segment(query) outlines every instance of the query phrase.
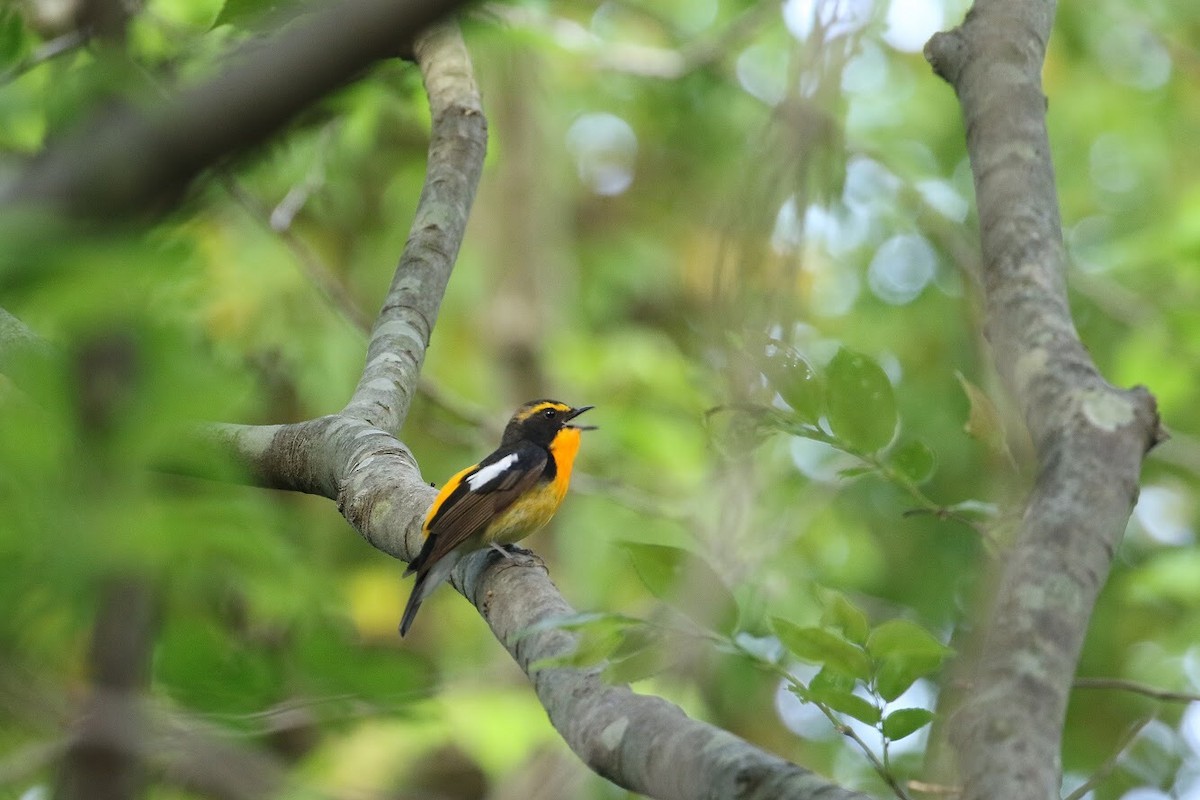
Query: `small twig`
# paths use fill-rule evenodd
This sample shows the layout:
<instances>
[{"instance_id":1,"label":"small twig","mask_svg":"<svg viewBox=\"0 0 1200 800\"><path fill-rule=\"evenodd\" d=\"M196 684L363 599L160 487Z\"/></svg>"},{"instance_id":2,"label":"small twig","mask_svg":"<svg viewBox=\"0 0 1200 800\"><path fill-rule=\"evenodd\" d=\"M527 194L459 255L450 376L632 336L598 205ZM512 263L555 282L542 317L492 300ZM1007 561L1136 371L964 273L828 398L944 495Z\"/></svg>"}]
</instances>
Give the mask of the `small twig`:
<instances>
[{"instance_id":1,"label":"small twig","mask_svg":"<svg viewBox=\"0 0 1200 800\"><path fill-rule=\"evenodd\" d=\"M880 719L876 724L876 728L881 737L882 745L882 762L888 775L892 775L892 767L890 757L890 739L883 730L884 708L885 704L878 692L875 681L873 679L868 687L873 696L875 705L880 714Z\"/></svg>"},{"instance_id":2,"label":"small twig","mask_svg":"<svg viewBox=\"0 0 1200 800\"><path fill-rule=\"evenodd\" d=\"M1129 680L1116 678L1084 677L1077 677L1074 682L1074 689L1105 689L1125 691L1143 695L1157 700L1169 702L1193 702L1200 701L1200 693L1166 690Z\"/></svg>"},{"instance_id":3,"label":"small twig","mask_svg":"<svg viewBox=\"0 0 1200 800\"><path fill-rule=\"evenodd\" d=\"M817 707L830 722L836 731L856 743L877 773L901 800L911 800L907 794L888 768L851 726L845 723L826 705L816 700L806 700ZM803 690L808 688L781 665L760 660L759 663L771 670L793 687Z\"/></svg>"},{"instance_id":4,"label":"small twig","mask_svg":"<svg viewBox=\"0 0 1200 800\"><path fill-rule=\"evenodd\" d=\"M933 515L941 520L953 520L968 527L980 537L990 555L999 551L999 544L987 526L983 525L948 507L937 503L925 494L916 483L882 460L878 456L855 453L848 451L876 469L882 477L908 493L919 504L920 509Z\"/></svg>"},{"instance_id":5,"label":"small twig","mask_svg":"<svg viewBox=\"0 0 1200 800\"><path fill-rule=\"evenodd\" d=\"M296 233L290 225L281 227L276 224L276 214L246 189L229 173L222 175L222 183L231 196L263 227L279 237L292 255L302 272L315 287L330 308L355 330L365 336L370 336L371 321L332 268L305 239ZM460 422L484 432L490 438L498 438L502 429L477 408L446 391L426 376L420 376L417 389L426 401Z\"/></svg>"},{"instance_id":6,"label":"small twig","mask_svg":"<svg viewBox=\"0 0 1200 800\"><path fill-rule=\"evenodd\" d=\"M489 439L498 439L504 429L478 407L446 390L431 379L422 376L418 384L418 390L428 403L436 407L465 425L475 428Z\"/></svg>"},{"instance_id":7,"label":"small twig","mask_svg":"<svg viewBox=\"0 0 1200 800\"><path fill-rule=\"evenodd\" d=\"M25 58L0 75L0 86L10 83L36 67L59 56L76 50L86 45L89 40L88 34L81 30L73 30L48 41L44 43Z\"/></svg>"},{"instance_id":8,"label":"small twig","mask_svg":"<svg viewBox=\"0 0 1200 800\"><path fill-rule=\"evenodd\" d=\"M332 136L334 126L328 125L321 131L317 155L303 181L292 187L270 213L270 226L277 231L283 231L289 229L297 213L302 209L309 199L325 182L325 159Z\"/></svg>"},{"instance_id":9,"label":"small twig","mask_svg":"<svg viewBox=\"0 0 1200 800\"><path fill-rule=\"evenodd\" d=\"M1064 798L1064 800L1081 800L1090 790L1096 786L1114 770L1119 760L1134 742L1139 734L1155 717L1151 716L1135 722L1125 734L1112 754L1096 770L1087 780Z\"/></svg>"},{"instance_id":10,"label":"small twig","mask_svg":"<svg viewBox=\"0 0 1200 800\"><path fill-rule=\"evenodd\" d=\"M355 329L365 335L370 335L371 321L334 272L290 227L280 228L272 223L272 212L229 174L224 174L221 181L229 194L259 222L268 230L276 234L291 253L301 270L330 306Z\"/></svg>"},{"instance_id":11,"label":"small twig","mask_svg":"<svg viewBox=\"0 0 1200 800\"><path fill-rule=\"evenodd\" d=\"M874 769L893 791L900 800L911 800L903 788L891 773L887 765L879 759L867 743L857 733L852 727L839 719L835 713L824 704L816 701L810 701L827 717L838 733L852 740L864 753Z\"/></svg>"}]
</instances>

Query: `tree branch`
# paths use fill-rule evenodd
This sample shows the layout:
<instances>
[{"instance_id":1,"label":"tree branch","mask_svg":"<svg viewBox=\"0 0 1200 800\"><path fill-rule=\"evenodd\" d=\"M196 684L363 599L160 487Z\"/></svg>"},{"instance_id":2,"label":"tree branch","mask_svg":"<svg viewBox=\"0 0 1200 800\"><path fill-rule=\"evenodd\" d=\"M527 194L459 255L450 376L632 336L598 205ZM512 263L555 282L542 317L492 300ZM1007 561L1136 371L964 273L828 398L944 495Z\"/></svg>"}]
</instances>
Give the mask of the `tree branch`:
<instances>
[{"instance_id":1,"label":"tree branch","mask_svg":"<svg viewBox=\"0 0 1200 800\"><path fill-rule=\"evenodd\" d=\"M696 798L735 798L761 800L780 798L825 798L866 800L864 795L836 786L818 775L758 749L733 734L688 717L680 708L660 698L635 694L627 685L610 685L600 677L600 669L556 668L533 670L531 665L572 652L578 643L575 634L551 627L527 633L540 622L577 613L561 596L540 564L530 565L527 558L510 562L489 552L473 557L458 574L460 590L477 606L495 634L529 677L553 724L573 751L595 772L629 790L664 800L692 800Z\"/></svg>"},{"instance_id":2,"label":"tree branch","mask_svg":"<svg viewBox=\"0 0 1200 800\"><path fill-rule=\"evenodd\" d=\"M1074 680L1074 689L1093 689L1116 690L1139 694L1162 702L1200 702L1200 693L1167 690L1130 680L1117 678L1089 677L1079 677Z\"/></svg>"},{"instance_id":3,"label":"tree branch","mask_svg":"<svg viewBox=\"0 0 1200 800\"><path fill-rule=\"evenodd\" d=\"M417 37L415 50L430 100L432 128L426 177L408 240L368 345L367 362L351 400L341 413L291 425L271 426L215 425L206 430L207 439L235 455L257 485L306 492L337 500L344 513L364 514L347 490L353 476L354 493L374 480L392 480L391 469L415 469L415 459L393 436L406 418L430 336L462 239L486 153L486 123L468 55L456 26L437 26ZM380 548L406 559L408 551L396 542L405 536L403 531L385 534L393 549Z\"/></svg>"},{"instance_id":4,"label":"tree branch","mask_svg":"<svg viewBox=\"0 0 1200 800\"><path fill-rule=\"evenodd\" d=\"M1116 767L1121 758L1136 741L1139 734L1149 723L1153 721L1155 717L1146 717L1134 723L1126 732L1111 755L1096 770L1089 778L1062 800L1081 800L1086 796L1108 776Z\"/></svg>"},{"instance_id":5,"label":"tree branch","mask_svg":"<svg viewBox=\"0 0 1200 800\"><path fill-rule=\"evenodd\" d=\"M924 52L934 70L954 87L962 107L979 208L987 334L1001 375L1020 405L1035 445L1039 467L1020 531L996 594L972 683L974 690L951 720L966 799L1003 797L1048 798L1058 797L1060 742L1067 698L1089 616L1135 501L1142 458L1161 436L1154 400L1144 388L1122 391L1104 382L1074 330L1065 289L1066 262L1045 122L1046 103L1039 78L1055 10L1054 0L978 0L958 29L933 36Z\"/></svg>"},{"instance_id":6,"label":"tree branch","mask_svg":"<svg viewBox=\"0 0 1200 800\"><path fill-rule=\"evenodd\" d=\"M435 28L418 38L415 49L430 100L433 129L429 152L429 165L418 208L398 269L375 325L368 347L366 368L343 415L361 420L394 434L399 430L407 414L446 285L457 256L482 169L487 137L486 123L468 55L456 28Z\"/></svg>"},{"instance_id":7,"label":"tree branch","mask_svg":"<svg viewBox=\"0 0 1200 800\"><path fill-rule=\"evenodd\" d=\"M79 30L74 30L62 34L41 44L30 54L4 72L0 74L0 86L6 85L30 70L61 55L72 52L86 45L89 37L87 33Z\"/></svg>"},{"instance_id":8,"label":"tree branch","mask_svg":"<svg viewBox=\"0 0 1200 800\"><path fill-rule=\"evenodd\" d=\"M399 53L423 29L461 4L461 0L342 0L332 4L313 2L304 16L287 24L267 43L251 42L230 57L231 66L211 80L182 91L161 106L142 112L121 108L96 117L58 145L50 147L0 192L0 207L21 204L44 205L62 213L93 218L109 218L156 210L173 203L191 180L218 161L259 144L295 118L300 111L347 82L372 63Z\"/></svg>"},{"instance_id":9,"label":"tree branch","mask_svg":"<svg viewBox=\"0 0 1200 800\"><path fill-rule=\"evenodd\" d=\"M75 730L62 762L54 795L57 800L92 798L96 800L122 800L140 795L144 780L142 760L138 755L147 737L145 718L137 698L147 683L155 628L155 604L149 587L138 579L121 579L113 582L106 588L94 628L90 654L93 689L74 723Z\"/></svg>"}]
</instances>

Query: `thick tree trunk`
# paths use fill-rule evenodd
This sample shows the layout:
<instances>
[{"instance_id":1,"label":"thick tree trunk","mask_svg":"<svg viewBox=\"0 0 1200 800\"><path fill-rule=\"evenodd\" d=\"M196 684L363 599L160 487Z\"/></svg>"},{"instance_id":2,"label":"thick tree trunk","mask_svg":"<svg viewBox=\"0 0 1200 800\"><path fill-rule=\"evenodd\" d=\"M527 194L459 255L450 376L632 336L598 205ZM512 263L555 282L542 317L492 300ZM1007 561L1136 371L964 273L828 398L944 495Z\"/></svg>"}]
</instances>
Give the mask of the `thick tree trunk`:
<instances>
[{"instance_id":1,"label":"thick tree trunk","mask_svg":"<svg viewBox=\"0 0 1200 800\"><path fill-rule=\"evenodd\" d=\"M986 332L1001 376L1021 407L1037 454L1038 470L1015 546L1008 554L966 697L951 722L966 799L1059 797L1061 739L1068 696L1090 614L1136 499L1142 458L1161 436L1154 400L1145 389L1120 390L1104 382L1074 330L1066 294L1066 265L1040 76L1055 11L1053 0L978 0L959 29L933 37L925 53L935 71L953 86L961 102L978 202L983 254L982 287L986 304Z\"/></svg>"}]
</instances>

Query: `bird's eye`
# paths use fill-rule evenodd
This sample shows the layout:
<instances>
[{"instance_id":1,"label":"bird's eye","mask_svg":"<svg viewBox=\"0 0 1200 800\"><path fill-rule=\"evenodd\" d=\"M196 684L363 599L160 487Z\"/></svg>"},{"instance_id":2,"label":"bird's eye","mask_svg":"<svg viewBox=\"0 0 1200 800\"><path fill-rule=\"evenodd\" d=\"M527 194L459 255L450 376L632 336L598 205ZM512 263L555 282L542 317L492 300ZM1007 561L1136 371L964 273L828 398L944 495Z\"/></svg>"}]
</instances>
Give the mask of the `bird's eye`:
<instances>
[{"instance_id":1,"label":"bird's eye","mask_svg":"<svg viewBox=\"0 0 1200 800\"><path fill-rule=\"evenodd\" d=\"M557 410L553 408L546 408L542 413L545 419L554 419L557 415Z\"/></svg>"}]
</instances>

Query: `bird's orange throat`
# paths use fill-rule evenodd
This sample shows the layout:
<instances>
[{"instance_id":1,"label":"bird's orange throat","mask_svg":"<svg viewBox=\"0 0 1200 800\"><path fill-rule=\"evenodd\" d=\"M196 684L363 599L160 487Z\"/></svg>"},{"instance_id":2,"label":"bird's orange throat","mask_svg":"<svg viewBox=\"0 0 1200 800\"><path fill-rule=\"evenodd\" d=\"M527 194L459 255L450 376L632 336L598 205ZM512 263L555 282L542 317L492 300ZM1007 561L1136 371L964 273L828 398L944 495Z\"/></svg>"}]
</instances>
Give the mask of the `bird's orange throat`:
<instances>
[{"instance_id":1,"label":"bird's orange throat","mask_svg":"<svg viewBox=\"0 0 1200 800\"><path fill-rule=\"evenodd\" d=\"M565 495L569 484L574 460L579 450L581 439L581 430L577 428L565 427L556 434L549 448L556 465L556 474L554 480L555 489L560 499Z\"/></svg>"}]
</instances>

